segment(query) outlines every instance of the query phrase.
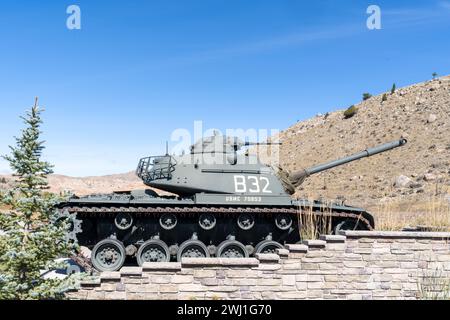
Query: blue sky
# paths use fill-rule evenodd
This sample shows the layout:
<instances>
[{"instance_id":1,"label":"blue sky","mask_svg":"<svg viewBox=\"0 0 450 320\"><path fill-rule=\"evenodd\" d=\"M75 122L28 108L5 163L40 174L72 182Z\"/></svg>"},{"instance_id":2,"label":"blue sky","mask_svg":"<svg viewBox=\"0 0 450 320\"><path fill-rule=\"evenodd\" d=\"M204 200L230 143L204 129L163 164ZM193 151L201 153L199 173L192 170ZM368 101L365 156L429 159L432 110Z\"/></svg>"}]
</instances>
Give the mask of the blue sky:
<instances>
[{"instance_id":1,"label":"blue sky","mask_svg":"<svg viewBox=\"0 0 450 320\"><path fill-rule=\"evenodd\" d=\"M400 86L428 80L433 72L443 75L450 73L450 0L406 1L350 1L217 0L63 1L21 1L3 0L0 6L0 154L5 154L22 127L19 117L33 102L34 96L39 96L41 105L45 107L43 131L47 147L44 156L54 164L57 173L79 176L126 172L134 169L140 156L164 153L165 142L178 127L192 130L194 120L202 120L205 128L270 128L282 129L316 114L343 108L360 100L363 92L378 94L389 89L393 82ZM81 30L69 30L66 26L66 8L74 3L81 8ZM368 30L366 9L373 3L381 8L382 30ZM0 173L8 169L8 164L0 159Z\"/></svg>"}]
</instances>

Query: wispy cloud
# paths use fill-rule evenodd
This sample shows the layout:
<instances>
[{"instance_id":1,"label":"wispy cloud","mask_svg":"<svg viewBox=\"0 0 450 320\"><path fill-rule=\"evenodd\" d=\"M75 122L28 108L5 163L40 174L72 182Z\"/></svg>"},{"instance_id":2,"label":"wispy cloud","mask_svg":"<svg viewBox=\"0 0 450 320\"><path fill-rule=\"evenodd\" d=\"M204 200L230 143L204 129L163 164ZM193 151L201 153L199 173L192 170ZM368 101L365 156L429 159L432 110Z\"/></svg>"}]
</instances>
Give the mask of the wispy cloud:
<instances>
[{"instance_id":1,"label":"wispy cloud","mask_svg":"<svg viewBox=\"0 0 450 320\"><path fill-rule=\"evenodd\" d=\"M135 73L147 72L151 70L157 70L167 68L173 68L212 61L236 58L243 56L264 54L280 50L285 50L308 45L315 42L328 40L348 38L362 34L367 31L364 19L361 23L346 24L335 26L319 26L306 30L285 34L281 34L271 37L259 39L250 39L246 42L237 43L229 46L201 50L151 61L144 61L140 64L127 68L126 72ZM401 7L388 9L382 8L382 24L384 30L390 30L430 24L442 21L449 21L450 13L450 0L442 0L423 7ZM114 76L114 74L103 74L98 77L107 77ZM361 12L361 16L364 17L365 12Z\"/></svg>"},{"instance_id":2,"label":"wispy cloud","mask_svg":"<svg viewBox=\"0 0 450 320\"><path fill-rule=\"evenodd\" d=\"M344 38L354 36L362 33L366 31L365 24L333 26L324 28L282 35L271 38L254 41L225 48L196 53L191 56L186 57L186 61L194 61L197 59L209 59L223 58L241 55L262 53L274 50L305 45L312 42L326 40ZM391 9L382 9L382 16L392 20L391 27L396 28L406 27L411 24L429 23L433 21L439 21L440 17L447 22L450 15L450 1L443 0L430 6L424 7L395 8ZM449 10L442 10L442 8L447 9Z\"/></svg>"},{"instance_id":3,"label":"wispy cloud","mask_svg":"<svg viewBox=\"0 0 450 320\"><path fill-rule=\"evenodd\" d=\"M390 18L395 18L398 22L402 23L409 22L424 22L434 20L439 18L448 19L449 15L448 9L450 9L450 1L440 1L429 6L423 7L407 7L388 9L382 9L382 16Z\"/></svg>"},{"instance_id":4,"label":"wispy cloud","mask_svg":"<svg viewBox=\"0 0 450 320\"><path fill-rule=\"evenodd\" d=\"M127 67L126 72L133 73L139 73L146 72L168 68L180 67L205 62L234 58L242 56L263 54L279 50L284 50L290 48L298 47L320 41L344 38L363 33L367 30L364 25L356 24L351 25L331 26L326 28L305 30L261 39L254 39L247 41L217 48L207 49L170 57L164 59L149 61L143 61L139 64L131 67ZM108 74L104 73L96 77L103 78L114 77L114 72ZM90 74L90 79L94 76Z\"/></svg>"},{"instance_id":5,"label":"wispy cloud","mask_svg":"<svg viewBox=\"0 0 450 320\"><path fill-rule=\"evenodd\" d=\"M347 37L361 32L361 27L354 25L352 26L348 26L334 27L329 29L317 30L312 30L281 35L270 38L253 41L249 41L248 43L243 43L228 47L198 52L187 58L190 59L213 59L230 57L251 54L263 53L284 48L300 46L311 42L335 39Z\"/></svg>"},{"instance_id":6,"label":"wispy cloud","mask_svg":"<svg viewBox=\"0 0 450 320\"><path fill-rule=\"evenodd\" d=\"M367 31L365 24L346 24L348 25L321 27L314 30L307 30L289 34L283 34L269 38L257 40L250 40L246 43L242 43L226 47L196 52L179 57L170 58L157 65L160 66L187 64L219 59L231 58L239 56L257 54L307 45L314 42L319 41L345 38L356 36ZM383 22L391 28L403 28L415 25L426 24L434 22L447 21L450 16L450 11L439 8L450 9L450 1L443 0L434 5L421 8L414 7L404 8L382 9Z\"/></svg>"},{"instance_id":7,"label":"wispy cloud","mask_svg":"<svg viewBox=\"0 0 450 320\"><path fill-rule=\"evenodd\" d=\"M450 1L440 1L438 4L439 7L445 9L450 10Z\"/></svg>"}]
</instances>

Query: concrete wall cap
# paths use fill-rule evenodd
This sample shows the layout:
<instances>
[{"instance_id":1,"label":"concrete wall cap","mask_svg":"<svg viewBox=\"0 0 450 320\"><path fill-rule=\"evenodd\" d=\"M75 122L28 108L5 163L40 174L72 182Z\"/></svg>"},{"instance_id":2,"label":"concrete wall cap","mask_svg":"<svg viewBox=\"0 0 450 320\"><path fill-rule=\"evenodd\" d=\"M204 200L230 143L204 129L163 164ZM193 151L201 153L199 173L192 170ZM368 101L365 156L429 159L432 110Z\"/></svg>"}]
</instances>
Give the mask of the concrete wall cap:
<instances>
[{"instance_id":1,"label":"concrete wall cap","mask_svg":"<svg viewBox=\"0 0 450 320\"><path fill-rule=\"evenodd\" d=\"M182 258L182 259L181 263L182 267L187 266L221 266L221 263L220 258Z\"/></svg>"},{"instance_id":2,"label":"concrete wall cap","mask_svg":"<svg viewBox=\"0 0 450 320\"><path fill-rule=\"evenodd\" d=\"M342 235L320 235L320 240L322 240L331 243L344 243L346 239L346 236Z\"/></svg>"},{"instance_id":3,"label":"concrete wall cap","mask_svg":"<svg viewBox=\"0 0 450 320\"><path fill-rule=\"evenodd\" d=\"M358 238L413 238L439 239L450 239L450 232L419 232L397 231L357 231L345 230L340 233L347 237Z\"/></svg>"},{"instance_id":4,"label":"concrete wall cap","mask_svg":"<svg viewBox=\"0 0 450 320\"><path fill-rule=\"evenodd\" d=\"M326 241L320 240L305 240L301 242L309 247L316 247L314 248L321 247L325 247L326 243Z\"/></svg>"},{"instance_id":5,"label":"concrete wall cap","mask_svg":"<svg viewBox=\"0 0 450 320\"><path fill-rule=\"evenodd\" d=\"M101 282L102 281L120 281L121 277L121 272L115 271L117 272L102 272L100 275Z\"/></svg>"},{"instance_id":6,"label":"concrete wall cap","mask_svg":"<svg viewBox=\"0 0 450 320\"><path fill-rule=\"evenodd\" d=\"M255 258L222 258L220 259L223 266L248 266L250 267L259 265L259 260Z\"/></svg>"},{"instance_id":7,"label":"concrete wall cap","mask_svg":"<svg viewBox=\"0 0 450 320\"><path fill-rule=\"evenodd\" d=\"M181 270L181 263L179 262L144 262L142 268L144 272L151 271L177 271Z\"/></svg>"},{"instance_id":8,"label":"concrete wall cap","mask_svg":"<svg viewBox=\"0 0 450 320\"><path fill-rule=\"evenodd\" d=\"M277 254L265 253L258 253L257 252L256 257L260 262L279 262L280 258L281 257Z\"/></svg>"},{"instance_id":9,"label":"concrete wall cap","mask_svg":"<svg viewBox=\"0 0 450 320\"><path fill-rule=\"evenodd\" d=\"M259 266L259 261L254 258L182 258L181 266L204 266L208 267L219 266Z\"/></svg>"},{"instance_id":10,"label":"concrete wall cap","mask_svg":"<svg viewBox=\"0 0 450 320\"><path fill-rule=\"evenodd\" d=\"M302 253L302 252L305 253L308 251L308 246L303 244L286 244L285 246L290 252L295 253L299 252Z\"/></svg>"},{"instance_id":11,"label":"concrete wall cap","mask_svg":"<svg viewBox=\"0 0 450 320\"><path fill-rule=\"evenodd\" d=\"M289 250L287 249L276 249L276 253L281 257L283 257L288 256L289 252Z\"/></svg>"},{"instance_id":12,"label":"concrete wall cap","mask_svg":"<svg viewBox=\"0 0 450 320\"><path fill-rule=\"evenodd\" d=\"M142 275L142 267L122 267L120 271L120 274L123 276L129 275L132 276L138 276Z\"/></svg>"}]
</instances>

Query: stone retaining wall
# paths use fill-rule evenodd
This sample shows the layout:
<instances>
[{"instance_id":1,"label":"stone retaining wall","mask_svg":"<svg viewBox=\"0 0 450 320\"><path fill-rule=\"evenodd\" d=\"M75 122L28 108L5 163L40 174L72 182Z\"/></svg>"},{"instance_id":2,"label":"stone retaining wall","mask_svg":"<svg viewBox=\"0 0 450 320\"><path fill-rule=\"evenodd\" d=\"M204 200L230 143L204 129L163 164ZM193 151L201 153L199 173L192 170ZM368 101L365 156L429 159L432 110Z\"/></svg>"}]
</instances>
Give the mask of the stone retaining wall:
<instances>
[{"instance_id":1,"label":"stone retaining wall","mask_svg":"<svg viewBox=\"0 0 450 320\"><path fill-rule=\"evenodd\" d=\"M305 241L301 244L286 245L286 249L279 249L277 254L260 254L256 258L236 259L209 258L205 259L186 258L180 263L147 263L142 267L123 267L119 272L104 272L96 280L82 283L79 291L70 293L69 297L73 299L387 299L403 299L432 298L436 296L448 297L450 270L450 233L396 232L346 231L342 236L322 236L320 240Z\"/></svg>"}]
</instances>

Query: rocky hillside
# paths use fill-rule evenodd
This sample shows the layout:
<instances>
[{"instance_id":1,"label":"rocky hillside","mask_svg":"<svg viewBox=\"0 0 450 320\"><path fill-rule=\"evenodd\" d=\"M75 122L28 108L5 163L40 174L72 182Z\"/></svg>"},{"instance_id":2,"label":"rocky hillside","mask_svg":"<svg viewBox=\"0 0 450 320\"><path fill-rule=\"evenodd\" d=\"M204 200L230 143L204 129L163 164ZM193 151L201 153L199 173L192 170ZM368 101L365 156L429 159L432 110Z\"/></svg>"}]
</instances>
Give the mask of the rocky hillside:
<instances>
[{"instance_id":1,"label":"rocky hillside","mask_svg":"<svg viewBox=\"0 0 450 320\"><path fill-rule=\"evenodd\" d=\"M283 143L280 152L280 161L282 166L292 171L329 161L383 143L403 137L408 140L408 144L400 148L354 162L310 177L297 191L296 195L304 197L321 197L329 199L346 198L348 203L372 208L393 198L403 205L403 211L426 200L435 195L439 195L450 200L450 76L398 89L393 93L387 91L383 99L383 94L372 97L355 105L357 112L354 116L346 119L342 110L317 116L309 120L297 123L280 134L280 139Z\"/></svg>"},{"instance_id":2,"label":"rocky hillside","mask_svg":"<svg viewBox=\"0 0 450 320\"><path fill-rule=\"evenodd\" d=\"M84 177L72 177L55 174L49 175L49 184L50 188L49 191L54 193L71 192L80 195L85 195L95 193L109 193L115 191L141 189L146 187L141 181L132 171L128 173L102 176ZM0 176L0 189L7 189L11 186L13 178L10 176Z\"/></svg>"}]
</instances>

